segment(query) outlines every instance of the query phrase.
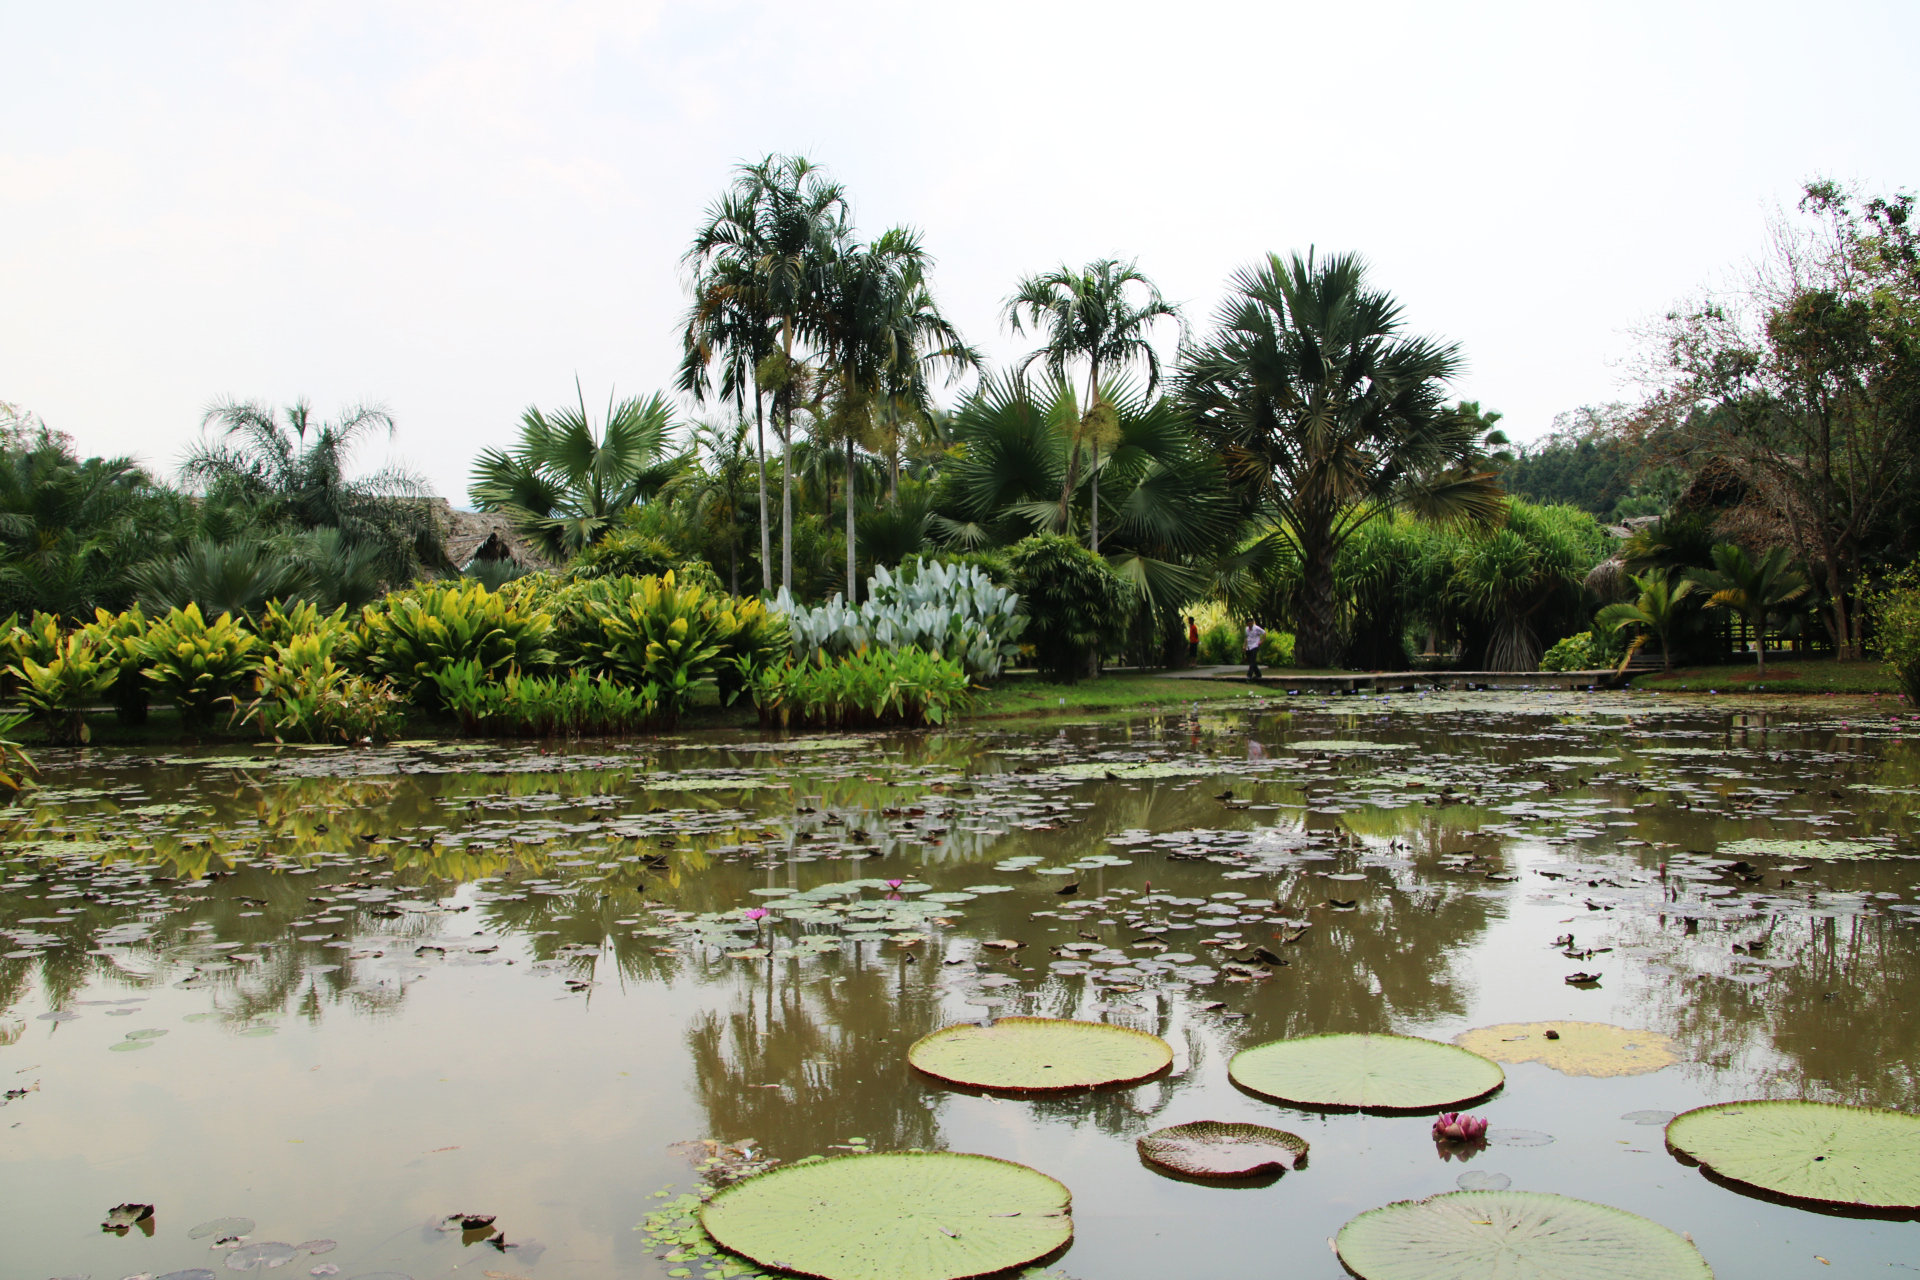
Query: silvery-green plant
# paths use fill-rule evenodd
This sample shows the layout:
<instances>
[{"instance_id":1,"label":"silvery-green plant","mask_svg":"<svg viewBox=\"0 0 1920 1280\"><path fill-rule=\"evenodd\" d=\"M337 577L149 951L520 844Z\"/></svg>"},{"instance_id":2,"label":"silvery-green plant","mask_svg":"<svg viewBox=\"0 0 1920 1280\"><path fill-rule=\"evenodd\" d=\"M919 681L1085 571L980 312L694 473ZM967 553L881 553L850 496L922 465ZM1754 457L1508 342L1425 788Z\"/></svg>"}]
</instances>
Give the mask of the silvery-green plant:
<instances>
[{"instance_id":1,"label":"silvery-green plant","mask_svg":"<svg viewBox=\"0 0 1920 1280\"><path fill-rule=\"evenodd\" d=\"M978 567L922 562L893 573L881 565L868 581L868 600L851 607L838 595L820 606L798 606L783 588L773 606L787 617L795 657L805 661L822 652L837 658L869 646L885 649L915 648L960 662L971 679L993 679L1018 649L1017 640L1027 625L1018 594L998 586Z\"/></svg>"}]
</instances>

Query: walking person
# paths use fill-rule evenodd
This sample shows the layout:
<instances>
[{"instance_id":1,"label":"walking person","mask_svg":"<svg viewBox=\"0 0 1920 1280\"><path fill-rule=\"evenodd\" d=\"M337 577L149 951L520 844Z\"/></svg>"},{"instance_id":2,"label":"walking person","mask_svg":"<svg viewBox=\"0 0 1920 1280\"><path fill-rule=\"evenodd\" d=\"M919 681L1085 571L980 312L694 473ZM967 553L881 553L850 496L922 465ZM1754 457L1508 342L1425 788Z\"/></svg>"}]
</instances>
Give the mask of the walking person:
<instances>
[{"instance_id":1,"label":"walking person","mask_svg":"<svg viewBox=\"0 0 1920 1280\"><path fill-rule=\"evenodd\" d=\"M1255 620L1250 620L1244 634L1244 646L1248 667L1248 680L1257 681L1261 679L1259 664L1260 649L1267 631Z\"/></svg>"},{"instance_id":2,"label":"walking person","mask_svg":"<svg viewBox=\"0 0 1920 1280\"><path fill-rule=\"evenodd\" d=\"M1189 652L1188 657L1190 665L1196 665L1200 649L1200 632L1194 619L1190 615L1186 618Z\"/></svg>"}]
</instances>

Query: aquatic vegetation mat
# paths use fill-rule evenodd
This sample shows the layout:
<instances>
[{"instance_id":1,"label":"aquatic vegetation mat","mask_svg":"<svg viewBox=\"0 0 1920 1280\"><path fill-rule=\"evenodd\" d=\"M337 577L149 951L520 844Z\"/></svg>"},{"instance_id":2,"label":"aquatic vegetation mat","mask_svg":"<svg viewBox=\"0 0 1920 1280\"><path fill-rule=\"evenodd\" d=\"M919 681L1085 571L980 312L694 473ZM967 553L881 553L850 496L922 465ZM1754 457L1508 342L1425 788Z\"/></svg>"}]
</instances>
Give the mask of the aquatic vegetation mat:
<instances>
[{"instance_id":1,"label":"aquatic vegetation mat","mask_svg":"<svg viewBox=\"0 0 1920 1280\"><path fill-rule=\"evenodd\" d=\"M908 1062L924 1073L949 1082L984 1089L1027 1092L1091 1087L1144 1080L1167 1068L1172 1062L1172 1048L1157 1036L1123 1026L1064 1019L1007 1016L989 1025L966 1023L940 1029L916 1041L908 1051Z\"/></svg>"},{"instance_id":2,"label":"aquatic vegetation mat","mask_svg":"<svg viewBox=\"0 0 1920 1280\"><path fill-rule=\"evenodd\" d=\"M961 1280L1031 1263L1071 1240L1070 1193L1062 1183L1025 1166L985 1156L953 1153L899 1153L843 1156L780 1168L738 1183L718 1193L700 1210L699 1222L718 1245L766 1266L829 1280Z\"/></svg>"},{"instance_id":3,"label":"aquatic vegetation mat","mask_svg":"<svg viewBox=\"0 0 1920 1280\"><path fill-rule=\"evenodd\" d=\"M1237 1085L1273 1100L1307 1105L1372 1110L1415 1111L1447 1107L1481 1098L1501 1087L1505 1076L1499 1065L1466 1049L1416 1037L1382 1034L1331 1034L1270 1042L1241 1051L1232 1058L1228 1072Z\"/></svg>"},{"instance_id":4,"label":"aquatic vegetation mat","mask_svg":"<svg viewBox=\"0 0 1920 1280\"><path fill-rule=\"evenodd\" d=\"M1712 1270L1691 1243L1665 1226L1620 1209L1554 1194L1503 1190L1450 1192L1419 1201L1401 1201L1357 1216L1340 1229L1334 1245L1341 1262L1360 1280L1653 1280L1711 1280Z\"/></svg>"},{"instance_id":5,"label":"aquatic vegetation mat","mask_svg":"<svg viewBox=\"0 0 1920 1280\"><path fill-rule=\"evenodd\" d=\"M1778 1195L1839 1206L1920 1211L1920 1116L1895 1111L1798 1100L1766 1100L1729 1103L1693 1109L1674 1118L1665 1129L1668 1149L1726 1179Z\"/></svg>"},{"instance_id":6,"label":"aquatic vegetation mat","mask_svg":"<svg viewBox=\"0 0 1920 1280\"><path fill-rule=\"evenodd\" d=\"M1310 1144L1294 1133L1250 1123L1199 1121L1158 1129L1137 1139L1136 1149L1151 1164L1188 1177L1230 1179L1294 1170L1305 1159Z\"/></svg>"},{"instance_id":7,"label":"aquatic vegetation mat","mask_svg":"<svg viewBox=\"0 0 1920 1280\"><path fill-rule=\"evenodd\" d=\"M1455 1037L1453 1043L1495 1061L1511 1064L1537 1062L1568 1075L1595 1077L1630 1076L1658 1071L1680 1060L1672 1040L1659 1032L1624 1028L1604 1023L1566 1021L1562 1022L1512 1023L1473 1029Z\"/></svg>"}]
</instances>

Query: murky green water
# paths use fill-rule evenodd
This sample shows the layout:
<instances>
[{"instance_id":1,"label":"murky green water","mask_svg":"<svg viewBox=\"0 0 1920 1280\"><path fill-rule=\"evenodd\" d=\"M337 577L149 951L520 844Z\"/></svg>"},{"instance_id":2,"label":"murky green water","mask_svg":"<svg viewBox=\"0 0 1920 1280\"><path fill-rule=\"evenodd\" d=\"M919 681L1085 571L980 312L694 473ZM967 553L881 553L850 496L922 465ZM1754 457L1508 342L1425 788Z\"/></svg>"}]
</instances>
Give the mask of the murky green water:
<instances>
[{"instance_id":1,"label":"murky green water","mask_svg":"<svg viewBox=\"0 0 1920 1280\"><path fill-rule=\"evenodd\" d=\"M1054 1265L1081 1280L1190 1274L1341 1276L1325 1240L1359 1210L1452 1188L1467 1171L1621 1206L1691 1234L1721 1277L1864 1276L1920 1271L1920 1224L1814 1213L1725 1190L1665 1152L1660 1128L1621 1117L1749 1096L1802 1096L1920 1111L1920 857L1920 722L1842 703L1785 708L1624 695L1459 695L1288 701L1255 709L851 740L653 742L568 750L424 744L366 752L46 755L43 791L0 823L0 1278L153 1275L283 1258L223 1242L308 1244L278 1274L588 1278L668 1275L636 1227L664 1188L696 1185L694 1138L725 1139L782 1161L859 1146L977 1151L1032 1164L1073 1188L1076 1241ZM1655 1073L1592 1079L1521 1063L1486 1104L1497 1141L1464 1163L1437 1152L1425 1118L1311 1114L1260 1101L1226 1079L1236 1048L1312 1031L1391 1030L1445 1038L1485 1024L1559 1019L1610 1022L1672 1036L1679 1062ZM911 1040L939 1026L996 1012L1100 1018L1157 1032L1177 1051L1170 1075L1136 1087L1034 1101L969 1095L915 1076L903 1059ZM1158 1176L1135 1157L1133 1139L1158 1126L1207 1118L1277 1123L1312 1142L1309 1166L1257 1187L1202 1186ZM436 1227L454 1212L493 1213L510 1249ZM156 1204L151 1230L103 1234L100 1217L122 1200ZM1726 849L1751 838L1802 841L1816 856ZM1248 961L1257 945L1285 955L1280 968Z\"/></svg>"}]
</instances>

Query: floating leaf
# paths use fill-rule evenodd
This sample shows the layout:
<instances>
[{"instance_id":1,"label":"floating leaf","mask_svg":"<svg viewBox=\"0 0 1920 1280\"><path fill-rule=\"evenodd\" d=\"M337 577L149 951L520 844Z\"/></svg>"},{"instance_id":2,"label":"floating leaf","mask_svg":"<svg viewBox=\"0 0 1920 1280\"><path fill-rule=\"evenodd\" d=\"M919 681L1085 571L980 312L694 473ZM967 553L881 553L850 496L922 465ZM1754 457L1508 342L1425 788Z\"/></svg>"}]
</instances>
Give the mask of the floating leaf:
<instances>
[{"instance_id":1,"label":"floating leaf","mask_svg":"<svg viewBox=\"0 0 1920 1280\"><path fill-rule=\"evenodd\" d=\"M1278 1101L1316 1106L1399 1111L1429 1110L1477 1100L1497 1090L1505 1080L1500 1066L1466 1049L1416 1037L1382 1034L1331 1034L1271 1042L1241 1051L1230 1061L1229 1076L1245 1089Z\"/></svg>"},{"instance_id":2,"label":"floating leaf","mask_svg":"<svg viewBox=\"0 0 1920 1280\"><path fill-rule=\"evenodd\" d=\"M1894 856L1895 851L1881 846L1858 841L1845 840L1752 838L1724 843L1718 849L1724 855L1738 857L1766 855L1825 860L1839 860Z\"/></svg>"},{"instance_id":3,"label":"floating leaf","mask_svg":"<svg viewBox=\"0 0 1920 1280\"><path fill-rule=\"evenodd\" d=\"M1620 1119L1640 1126L1667 1125L1677 1114L1670 1110L1652 1109L1643 1109L1624 1113Z\"/></svg>"},{"instance_id":4,"label":"floating leaf","mask_svg":"<svg viewBox=\"0 0 1920 1280\"><path fill-rule=\"evenodd\" d=\"M1348 1222L1337 1235L1336 1250L1342 1264L1363 1280L1540 1280L1711 1280L1712 1271L1692 1244L1665 1226L1619 1209L1554 1194L1508 1191L1456 1191L1417 1201L1402 1201L1364 1213Z\"/></svg>"},{"instance_id":5,"label":"floating leaf","mask_svg":"<svg viewBox=\"0 0 1920 1280\"><path fill-rule=\"evenodd\" d=\"M101 1224L103 1230L124 1232L141 1221L154 1217L154 1208L151 1204L123 1203L114 1206L108 1210Z\"/></svg>"},{"instance_id":6,"label":"floating leaf","mask_svg":"<svg viewBox=\"0 0 1920 1280\"><path fill-rule=\"evenodd\" d=\"M1256 1124L1208 1121L1200 1121L1158 1129L1139 1138L1136 1145L1141 1156L1150 1163L1187 1176L1203 1178L1243 1178L1274 1171L1284 1172L1296 1168L1307 1154L1309 1144L1296 1134Z\"/></svg>"},{"instance_id":7,"label":"floating leaf","mask_svg":"<svg viewBox=\"0 0 1920 1280\"><path fill-rule=\"evenodd\" d=\"M299 1256L299 1250L290 1243L268 1241L245 1244L234 1250L226 1259L226 1268L235 1271L251 1271L277 1268Z\"/></svg>"},{"instance_id":8,"label":"floating leaf","mask_svg":"<svg viewBox=\"0 0 1920 1280\"><path fill-rule=\"evenodd\" d=\"M190 1239L201 1239L211 1236L225 1237L246 1235L254 1230L256 1224L254 1220L242 1217L227 1217L204 1222L189 1230L188 1235Z\"/></svg>"},{"instance_id":9,"label":"floating leaf","mask_svg":"<svg viewBox=\"0 0 1920 1280\"><path fill-rule=\"evenodd\" d=\"M1468 1191L1500 1191L1508 1189L1511 1185L1511 1178L1503 1173L1492 1171L1468 1171L1462 1173L1456 1180L1456 1184L1460 1189Z\"/></svg>"},{"instance_id":10,"label":"floating leaf","mask_svg":"<svg viewBox=\"0 0 1920 1280\"><path fill-rule=\"evenodd\" d=\"M1354 740L1302 740L1286 744L1290 750L1335 753L1384 752L1411 750L1414 745L1409 743L1385 743Z\"/></svg>"},{"instance_id":11,"label":"floating leaf","mask_svg":"<svg viewBox=\"0 0 1920 1280\"><path fill-rule=\"evenodd\" d=\"M1455 1037L1453 1043L1494 1060L1511 1064L1537 1062L1568 1075L1595 1077L1628 1076L1658 1071L1680 1060L1671 1039L1661 1033L1590 1022L1539 1022L1494 1025L1467 1031Z\"/></svg>"},{"instance_id":12,"label":"floating leaf","mask_svg":"<svg viewBox=\"0 0 1920 1280\"><path fill-rule=\"evenodd\" d=\"M1686 1111L1670 1122L1665 1132L1669 1149L1728 1180L1784 1196L1827 1204L1882 1209L1920 1210L1920 1117L1897 1111L1796 1100L1734 1102Z\"/></svg>"},{"instance_id":13,"label":"floating leaf","mask_svg":"<svg viewBox=\"0 0 1920 1280\"><path fill-rule=\"evenodd\" d=\"M1144 1080L1171 1065L1172 1048L1157 1036L1120 1026L1073 1020L1008 1016L986 1026L970 1023L946 1027L917 1040L909 1049L908 1062L925 1073L953 1083L982 1088L1025 1092L1089 1087Z\"/></svg>"},{"instance_id":14,"label":"floating leaf","mask_svg":"<svg viewBox=\"0 0 1920 1280\"><path fill-rule=\"evenodd\" d=\"M854 1154L779 1168L738 1183L720 1192L700 1210L700 1223L718 1245L766 1266L830 1280L961 1280L1031 1263L1071 1240L1070 1194L1064 1185L1028 1167L986 1156L949 1153Z\"/></svg>"}]
</instances>

